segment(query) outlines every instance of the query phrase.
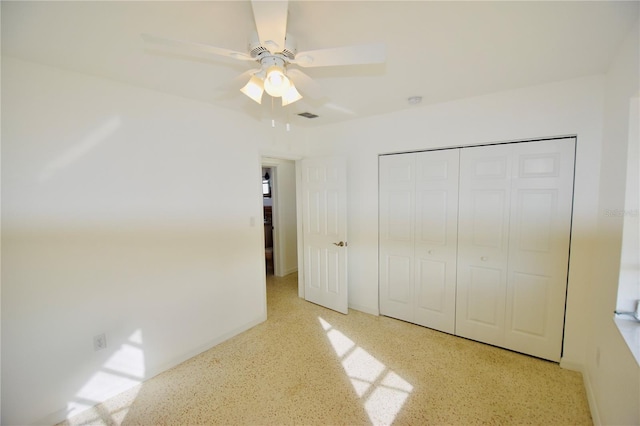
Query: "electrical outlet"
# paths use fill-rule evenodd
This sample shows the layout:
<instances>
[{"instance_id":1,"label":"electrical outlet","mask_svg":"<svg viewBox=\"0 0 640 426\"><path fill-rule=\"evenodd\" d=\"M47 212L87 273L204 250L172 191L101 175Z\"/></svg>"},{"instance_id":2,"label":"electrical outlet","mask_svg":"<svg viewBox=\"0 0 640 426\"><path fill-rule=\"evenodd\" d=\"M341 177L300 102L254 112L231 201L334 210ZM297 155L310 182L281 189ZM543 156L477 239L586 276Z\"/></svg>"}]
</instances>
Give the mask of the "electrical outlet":
<instances>
[{"instance_id":1,"label":"electrical outlet","mask_svg":"<svg viewBox=\"0 0 640 426\"><path fill-rule=\"evenodd\" d=\"M99 351L105 349L107 346L106 335L105 333L102 333L93 337L93 339L94 351Z\"/></svg>"}]
</instances>

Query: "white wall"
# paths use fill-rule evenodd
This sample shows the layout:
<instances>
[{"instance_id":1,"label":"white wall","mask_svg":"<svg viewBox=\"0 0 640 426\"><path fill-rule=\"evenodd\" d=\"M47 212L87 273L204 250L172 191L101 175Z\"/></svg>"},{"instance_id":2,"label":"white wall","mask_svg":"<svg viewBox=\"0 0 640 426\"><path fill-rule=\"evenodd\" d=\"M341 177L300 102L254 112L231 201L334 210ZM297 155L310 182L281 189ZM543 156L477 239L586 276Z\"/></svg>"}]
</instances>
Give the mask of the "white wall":
<instances>
[{"instance_id":1,"label":"white wall","mask_svg":"<svg viewBox=\"0 0 640 426\"><path fill-rule=\"evenodd\" d=\"M586 348L586 376L597 415L602 424L640 424L640 367L632 355L614 324L612 313L616 307L622 235L623 215L607 214L611 211L623 211L625 207L625 186L629 137L629 116L631 99L638 96L640 87L640 69L639 65L640 35L637 25L619 51L606 78L603 143L601 157L601 172L599 196L598 226L594 231L594 247L592 292L586 310L590 313L588 325L591 331Z\"/></svg>"},{"instance_id":2,"label":"white wall","mask_svg":"<svg viewBox=\"0 0 640 426\"><path fill-rule=\"evenodd\" d=\"M252 121L243 114L215 108L210 105L4 57L2 61L2 341L2 424L54 423L77 410L96 403L266 319L260 166L262 150L291 154L291 140L301 137L293 128L290 135L266 132L267 125ZM94 352L93 336L106 332L107 349Z\"/></svg>"}]
</instances>

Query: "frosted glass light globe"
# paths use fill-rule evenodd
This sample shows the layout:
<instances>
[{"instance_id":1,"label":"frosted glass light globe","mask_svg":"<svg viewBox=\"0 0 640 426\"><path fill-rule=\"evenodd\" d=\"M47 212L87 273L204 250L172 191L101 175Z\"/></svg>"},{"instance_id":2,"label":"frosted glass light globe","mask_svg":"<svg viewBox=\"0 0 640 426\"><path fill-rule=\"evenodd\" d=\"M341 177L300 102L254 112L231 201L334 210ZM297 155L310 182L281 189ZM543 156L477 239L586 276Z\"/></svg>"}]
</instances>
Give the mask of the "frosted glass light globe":
<instances>
[{"instance_id":1,"label":"frosted glass light globe","mask_svg":"<svg viewBox=\"0 0 640 426\"><path fill-rule=\"evenodd\" d=\"M290 87L290 81L286 76L281 68L276 66L272 66L267 70L266 77L264 81L264 88L266 92L270 95L274 97L281 97Z\"/></svg>"}]
</instances>

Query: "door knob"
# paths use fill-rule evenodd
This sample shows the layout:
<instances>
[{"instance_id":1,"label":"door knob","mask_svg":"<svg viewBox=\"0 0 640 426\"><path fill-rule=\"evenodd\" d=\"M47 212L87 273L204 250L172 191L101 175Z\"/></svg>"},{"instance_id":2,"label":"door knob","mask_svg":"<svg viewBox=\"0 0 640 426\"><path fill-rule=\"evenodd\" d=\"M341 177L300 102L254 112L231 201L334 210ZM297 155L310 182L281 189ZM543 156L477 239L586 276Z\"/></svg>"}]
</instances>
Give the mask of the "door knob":
<instances>
[{"instance_id":1,"label":"door knob","mask_svg":"<svg viewBox=\"0 0 640 426\"><path fill-rule=\"evenodd\" d=\"M346 243L342 241L338 242L340 243L336 243L334 242L333 244L339 247L347 246L346 245Z\"/></svg>"},{"instance_id":2,"label":"door knob","mask_svg":"<svg viewBox=\"0 0 640 426\"><path fill-rule=\"evenodd\" d=\"M483 255L480 259L482 260L480 261L487 261L488 259L488 257L484 256Z\"/></svg>"}]
</instances>

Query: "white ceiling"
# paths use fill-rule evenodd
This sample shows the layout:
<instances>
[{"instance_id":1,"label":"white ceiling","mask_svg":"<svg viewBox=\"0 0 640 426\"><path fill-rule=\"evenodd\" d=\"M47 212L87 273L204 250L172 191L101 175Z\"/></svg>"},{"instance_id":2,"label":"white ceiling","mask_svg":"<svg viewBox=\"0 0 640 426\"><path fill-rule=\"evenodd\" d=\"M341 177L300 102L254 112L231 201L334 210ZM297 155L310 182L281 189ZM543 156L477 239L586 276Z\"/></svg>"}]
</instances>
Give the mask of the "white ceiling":
<instances>
[{"instance_id":1,"label":"white ceiling","mask_svg":"<svg viewBox=\"0 0 640 426\"><path fill-rule=\"evenodd\" d=\"M308 126L379 114L409 108L407 98L416 95L423 96L423 104L440 102L605 72L622 41L638 19L640 2L589 1L551 2L500 1L496 2L374 1L293 1L289 3L288 31L298 39L298 51L382 41L387 46L387 62L380 65L303 69L327 90L325 98L317 100L304 99L283 109L276 103L274 108L266 95L262 105L256 104L237 90L242 84L219 90L243 72L255 67L253 63L213 56L189 56L172 51L146 46L140 37L141 33L204 43L244 52L254 25L251 4L245 1L150 2L15 2L1 1L2 54L127 83L242 111L257 119L286 115L295 124ZM312 120L295 116L305 110L321 116Z\"/></svg>"}]
</instances>

